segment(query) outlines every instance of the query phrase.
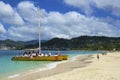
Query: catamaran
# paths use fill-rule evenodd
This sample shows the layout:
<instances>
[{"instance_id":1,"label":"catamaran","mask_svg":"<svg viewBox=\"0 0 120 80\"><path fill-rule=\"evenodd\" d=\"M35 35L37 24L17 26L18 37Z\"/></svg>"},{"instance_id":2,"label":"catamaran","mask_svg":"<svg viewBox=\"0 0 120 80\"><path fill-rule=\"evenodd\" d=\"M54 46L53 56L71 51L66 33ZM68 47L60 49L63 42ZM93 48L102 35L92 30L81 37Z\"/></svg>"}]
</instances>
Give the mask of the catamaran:
<instances>
[{"instance_id":1,"label":"catamaran","mask_svg":"<svg viewBox=\"0 0 120 80\"><path fill-rule=\"evenodd\" d=\"M45 55L45 54L41 53L41 39L40 39L40 10L38 6L38 27L39 29L38 30L39 30L39 51L35 53L34 52L31 53L31 52L28 53L26 52L25 55L19 55L19 56L12 57L12 60L15 60L15 61L62 61L62 60L67 60L68 59L68 55L61 55L61 54L57 54L57 55L51 55L50 53L49 55ZM27 53L27 54L26 53Z\"/></svg>"}]
</instances>

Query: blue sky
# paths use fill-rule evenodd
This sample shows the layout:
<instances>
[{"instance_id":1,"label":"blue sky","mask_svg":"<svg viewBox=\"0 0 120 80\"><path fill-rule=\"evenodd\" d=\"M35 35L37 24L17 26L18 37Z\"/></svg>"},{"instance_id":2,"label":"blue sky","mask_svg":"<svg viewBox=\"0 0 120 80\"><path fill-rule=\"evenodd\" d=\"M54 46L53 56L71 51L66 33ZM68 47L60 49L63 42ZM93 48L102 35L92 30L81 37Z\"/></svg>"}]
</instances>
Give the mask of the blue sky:
<instances>
[{"instance_id":1,"label":"blue sky","mask_svg":"<svg viewBox=\"0 0 120 80\"><path fill-rule=\"evenodd\" d=\"M37 9L38 5L40 7L40 11L41 17L40 19L41 39L46 40L56 37L62 38L66 38L71 39L71 38L85 35L94 36L101 36L116 37L120 37L120 4L119 6L120 1L118 0L71 0L24 0L1 0L0 3L0 40L9 39L15 40L18 41L26 41L31 40L38 39L38 22Z\"/></svg>"}]
</instances>

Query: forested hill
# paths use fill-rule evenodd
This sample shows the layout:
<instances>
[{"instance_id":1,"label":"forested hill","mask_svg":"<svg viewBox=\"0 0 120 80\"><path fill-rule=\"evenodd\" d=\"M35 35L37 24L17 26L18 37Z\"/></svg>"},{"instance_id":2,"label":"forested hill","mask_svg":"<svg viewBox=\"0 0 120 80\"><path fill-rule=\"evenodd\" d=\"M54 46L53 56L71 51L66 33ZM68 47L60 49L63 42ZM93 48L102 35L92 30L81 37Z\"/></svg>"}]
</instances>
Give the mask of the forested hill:
<instances>
[{"instance_id":1,"label":"forested hill","mask_svg":"<svg viewBox=\"0 0 120 80\"><path fill-rule=\"evenodd\" d=\"M96 36L81 36L79 37L74 38L70 39L57 38L53 38L53 39L47 41L43 41L42 44L42 49L49 50L47 49L52 49L52 50L54 49L59 50L63 49L61 50L70 50L68 49L77 50L113 50L114 48L118 50L120 50L120 37L112 37ZM32 41L24 42L20 41L16 42L17 41L8 40L8 44L6 40L5 43L6 41L5 45L7 45L11 47L11 45L16 49L26 49L37 48L38 46L38 40L34 41L36 40ZM2 44L3 46L3 42L0 41L0 45Z\"/></svg>"},{"instance_id":2,"label":"forested hill","mask_svg":"<svg viewBox=\"0 0 120 80\"><path fill-rule=\"evenodd\" d=\"M30 48L33 48L32 44L33 45L34 45L38 44L38 40L24 41L15 41L8 39L4 40L0 40L0 49L19 49L17 50L22 49L23 49L28 45L30 45ZM41 40L41 42L46 42L46 40Z\"/></svg>"},{"instance_id":3,"label":"forested hill","mask_svg":"<svg viewBox=\"0 0 120 80\"><path fill-rule=\"evenodd\" d=\"M96 36L81 36L79 37L74 38L70 39L56 38L54 38L46 42L42 43L42 49L48 49L46 50L51 49L55 49L57 50L61 49L65 50L63 49L68 50L70 49L75 50L113 50L115 47L115 49L120 50L120 37L118 38L112 37ZM38 47L38 44L33 44L35 45L28 45L24 48L30 48L31 46L36 47Z\"/></svg>"}]
</instances>

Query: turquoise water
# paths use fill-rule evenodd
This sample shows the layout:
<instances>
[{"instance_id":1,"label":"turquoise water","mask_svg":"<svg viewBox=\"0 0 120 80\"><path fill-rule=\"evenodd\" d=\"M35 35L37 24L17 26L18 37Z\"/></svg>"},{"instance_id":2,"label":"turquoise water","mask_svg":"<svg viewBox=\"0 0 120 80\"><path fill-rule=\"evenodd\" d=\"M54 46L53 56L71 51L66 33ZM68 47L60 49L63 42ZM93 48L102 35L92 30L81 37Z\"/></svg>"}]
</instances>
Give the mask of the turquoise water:
<instances>
[{"instance_id":1,"label":"turquoise water","mask_svg":"<svg viewBox=\"0 0 120 80\"><path fill-rule=\"evenodd\" d=\"M16 74L20 72L21 72L32 69L38 68L42 67L41 68L46 66L48 64L53 62L49 61L13 61L10 59L14 56L19 55L17 54L23 51L17 50L0 50L0 77L12 75L13 73ZM78 51L72 50L74 51L59 51L63 54L68 54L69 55L69 59L71 59L73 57L82 54L80 55L85 54L95 54L100 52L96 51ZM54 54L58 51L52 51L48 50L50 51L42 51L43 53L46 52L44 53L52 52L50 53Z\"/></svg>"}]
</instances>

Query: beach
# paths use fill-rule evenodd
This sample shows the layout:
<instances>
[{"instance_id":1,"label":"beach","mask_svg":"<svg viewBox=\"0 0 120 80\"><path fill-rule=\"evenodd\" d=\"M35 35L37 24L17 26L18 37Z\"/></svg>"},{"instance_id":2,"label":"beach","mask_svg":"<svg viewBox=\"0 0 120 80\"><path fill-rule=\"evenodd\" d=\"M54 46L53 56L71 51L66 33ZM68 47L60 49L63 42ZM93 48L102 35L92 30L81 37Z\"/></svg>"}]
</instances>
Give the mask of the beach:
<instances>
[{"instance_id":1,"label":"beach","mask_svg":"<svg viewBox=\"0 0 120 80\"><path fill-rule=\"evenodd\" d=\"M44 70L38 69L31 70L27 72L25 72L21 74L16 74L5 79L3 80L120 80L120 52L108 52L107 55L105 55L99 54L99 59L97 59L97 54L87 55L78 56L71 60L66 61L57 63L57 66L56 64L52 64L52 67L44 68Z\"/></svg>"}]
</instances>

